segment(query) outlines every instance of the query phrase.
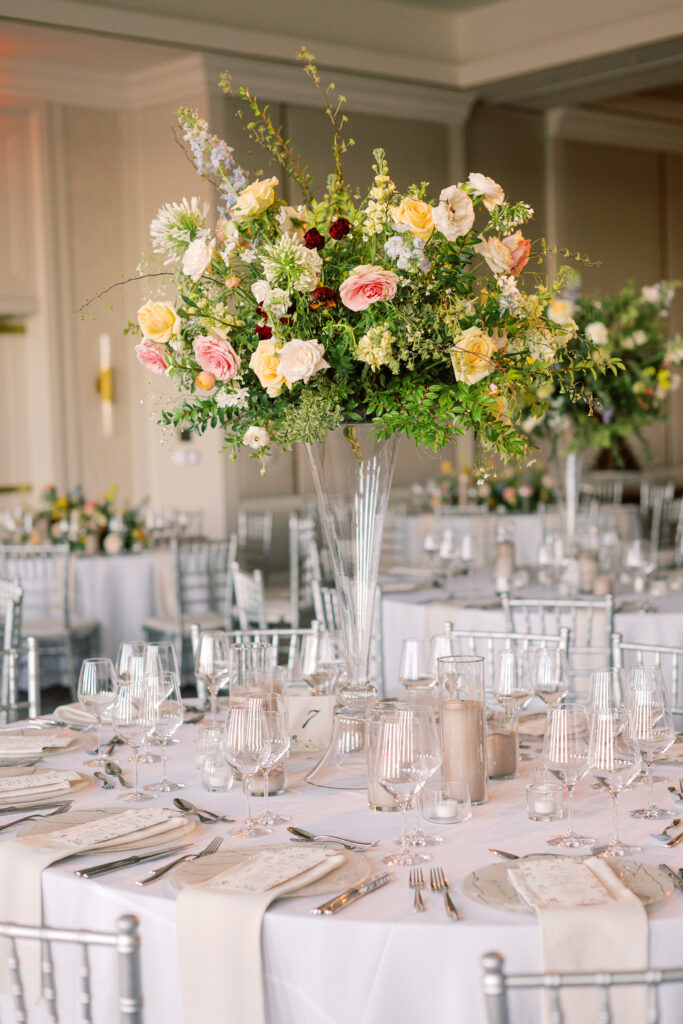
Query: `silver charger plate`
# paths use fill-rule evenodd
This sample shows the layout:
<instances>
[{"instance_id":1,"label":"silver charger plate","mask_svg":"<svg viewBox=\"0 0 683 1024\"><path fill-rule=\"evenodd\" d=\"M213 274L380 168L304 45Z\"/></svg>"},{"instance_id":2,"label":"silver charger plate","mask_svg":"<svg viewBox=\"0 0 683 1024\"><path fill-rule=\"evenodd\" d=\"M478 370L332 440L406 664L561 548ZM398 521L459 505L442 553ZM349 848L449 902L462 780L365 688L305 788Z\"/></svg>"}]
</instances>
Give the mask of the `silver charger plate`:
<instances>
[{"instance_id":1,"label":"silver charger plate","mask_svg":"<svg viewBox=\"0 0 683 1024\"><path fill-rule=\"evenodd\" d=\"M498 862L487 865L470 873L464 880L461 887L466 896L493 909L525 914L534 914L535 910L522 899L508 878L507 870L515 865L512 861L505 864ZM639 898L648 912L663 904L670 896L673 890L672 884L664 873L654 867L623 858L606 857L605 859L622 883ZM537 859L541 857L557 857L568 856L561 854L531 854L528 859ZM586 859L591 855L572 858L580 862Z\"/></svg>"},{"instance_id":2,"label":"silver charger plate","mask_svg":"<svg viewBox=\"0 0 683 1024\"><path fill-rule=\"evenodd\" d=\"M182 863L170 873L170 881L178 891L188 885L197 885L243 862L264 850L293 849L289 843L273 846L260 845L244 849L220 850L211 857ZM283 898L332 895L343 891L366 880L371 874L373 867L370 861L364 854L346 850L335 850L334 853L343 853L344 862L326 875L291 893L287 894Z\"/></svg>"},{"instance_id":3,"label":"silver charger plate","mask_svg":"<svg viewBox=\"0 0 683 1024\"><path fill-rule=\"evenodd\" d=\"M163 833L136 840L133 835L129 840L104 843L91 852L129 852L150 852L164 849L176 844L180 839L183 843L194 842L203 837L206 831L205 827L194 823L190 819L178 814L177 818L183 818L184 828L175 830L171 833ZM134 804L130 806L112 809L94 809L74 811L41 819L28 823L18 830L17 835L34 836L45 835L50 832L96 820L102 817L134 809Z\"/></svg>"},{"instance_id":4,"label":"silver charger plate","mask_svg":"<svg viewBox=\"0 0 683 1024\"><path fill-rule=\"evenodd\" d=\"M61 790L43 794L29 793L20 796L9 793L0 794L0 809L10 806L24 806L28 808L35 803L43 803L49 800L68 800L72 794L93 785L92 779L86 774L76 772L79 781L72 781L68 790ZM31 767L6 767L0 768L0 778L7 777L16 777L49 771L59 774L66 774L67 769L53 769L43 765L39 765Z\"/></svg>"}]
</instances>

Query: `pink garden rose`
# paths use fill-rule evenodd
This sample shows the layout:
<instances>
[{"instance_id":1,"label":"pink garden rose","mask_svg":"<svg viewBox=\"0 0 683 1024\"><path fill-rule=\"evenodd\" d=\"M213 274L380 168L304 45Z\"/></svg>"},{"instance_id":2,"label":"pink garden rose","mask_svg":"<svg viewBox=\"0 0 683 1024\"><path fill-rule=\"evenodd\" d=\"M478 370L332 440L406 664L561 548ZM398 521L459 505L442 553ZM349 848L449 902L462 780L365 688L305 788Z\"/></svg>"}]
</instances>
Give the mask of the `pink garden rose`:
<instances>
[{"instance_id":1,"label":"pink garden rose","mask_svg":"<svg viewBox=\"0 0 683 1024\"><path fill-rule=\"evenodd\" d=\"M211 334L196 337L193 344L195 357L201 368L211 374L217 379L223 381L228 381L235 377L240 368L240 359L233 348L219 329L214 329Z\"/></svg>"},{"instance_id":2,"label":"pink garden rose","mask_svg":"<svg viewBox=\"0 0 683 1024\"><path fill-rule=\"evenodd\" d=\"M162 375L166 373L167 369L166 354L167 347L165 344L145 339L135 346L135 351L138 361L147 369L156 374Z\"/></svg>"},{"instance_id":3,"label":"pink garden rose","mask_svg":"<svg viewBox=\"0 0 683 1024\"><path fill-rule=\"evenodd\" d=\"M398 278L396 274L381 267L372 265L361 265L353 271L342 283L339 289L341 300L346 307L354 311L362 311L368 308L374 302L392 299L396 293Z\"/></svg>"},{"instance_id":4,"label":"pink garden rose","mask_svg":"<svg viewBox=\"0 0 683 1024\"><path fill-rule=\"evenodd\" d=\"M502 244L511 252L511 271L514 275L518 275L529 260L531 242L523 237L521 231L517 230L512 234L502 239Z\"/></svg>"}]
</instances>

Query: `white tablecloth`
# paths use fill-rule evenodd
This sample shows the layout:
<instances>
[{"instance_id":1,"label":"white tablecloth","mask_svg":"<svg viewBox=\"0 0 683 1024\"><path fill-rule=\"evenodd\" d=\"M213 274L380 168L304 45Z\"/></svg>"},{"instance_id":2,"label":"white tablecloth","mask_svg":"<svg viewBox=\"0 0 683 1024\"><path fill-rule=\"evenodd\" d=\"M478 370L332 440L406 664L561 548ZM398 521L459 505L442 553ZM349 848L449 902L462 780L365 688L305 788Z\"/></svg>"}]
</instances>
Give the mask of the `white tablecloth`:
<instances>
[{"instance_id":1,"label":"white tablecloth","mask_svg":"<svg viewBox=\"0 0 683 1024\"><path fill-rule=\"evenodd\" d=\"M476 809L469 823L442 827L448 843L434 852L434 863L443 867L453 887L453 897L466 918L462 925L448 922L441 897L426 893L427 913L414 916L405 870L396 868L394 882L328 920L309 913L321 899L302 898L280 902L266 913L263 934L269 1024L416 1024L485 1024L485 1014L480 988L480 956L494 949L504 954L510 971L539 970L539 932L535 917L502 913L465 898L459 887L471 870L491 861L490 845L521 854L547 850L545 843L564 823L529 823L523 805L525 778L492 786L490 803ZM175 937L175 889L166 878L143 890L133 884L149 869L143 866L87 882L74 877L74 863L48 868L43 877L45 920L50 925L109 929L121 913L133 912L140 918L146 1023L180 1024ZM290 791L272 802L302 827L365 839L383 839L376 856L389 852L400 824L397 815L369 811L365 794L319 789L300 781L306 761L298 760L290 772ZM170 777L190 784L183 794L198 804L238 817L244 813L243 795L237 788L224 795L204 794L197 785L198 772L190 766L190 747L199 727L186 725L181 731L182 746L170 748ZM683 897L675 894L650 917L651 964L670 967L683 962ZM612 822L608 796L591 790L586 780L578 785L575 802L576 822L581 831L606 837ZM643 844L642 860L655 865L664 859L675 868L683 866L683 846L667 852L651 837L657 826L623 816L623 837ZM62 1020L77 1021L77 960L72 959L73 975L57 978ZM96 1005L115 987L113 961L105 951L96 951L94 988ZM679 1024L683 1016L683 987L671 987L662 994L663 1024ZM88 790L75 796L75 807L116 805L117 791ZM645 798L644 788L623 795L624 810ZM77 766L83 755L50 759L51 766ZM202 843L214 835L227 835L227 826L207 827ZM158 776L158 765L142 768L143 782ZM96 1018L104 1024L119 1024L112 1010ZM250 842L225 837L224 846L249 847ZM527 1024L540 1024L535 1008L521 1019ZM288 834L280 827L268 840L283 842ZM670 797L660 786L656 796L666 804ZM157 805L169 805L169 796L157 797ZM667 777L678 778L676 769L663 769ZM60 953L58 971L68 966ZM41 1013L35 1024L45 1024Z\"/></svg>"}]
</instances>

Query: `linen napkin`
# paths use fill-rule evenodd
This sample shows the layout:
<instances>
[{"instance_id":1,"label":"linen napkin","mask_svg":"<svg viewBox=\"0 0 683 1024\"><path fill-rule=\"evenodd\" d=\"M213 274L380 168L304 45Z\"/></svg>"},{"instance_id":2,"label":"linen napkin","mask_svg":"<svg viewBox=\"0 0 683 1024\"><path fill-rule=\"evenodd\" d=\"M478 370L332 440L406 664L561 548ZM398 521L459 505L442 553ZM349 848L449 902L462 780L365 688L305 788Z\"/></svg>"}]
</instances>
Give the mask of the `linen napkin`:
<instances>
[{"instance_id":1,"label":"linen napkin","mask_svg":"<svg viewBox=\"0 0 683 1024\"><path fill-rule=\"evenodd\" d=\"M179 892L176 908L176 924L184 1024L266 1024L261 943L262 920L268 907L278 897L294 891L332 871L345 859L328 849L301 849L293 847L285 851L264 851L245 863L232 868L199 885L186 887Z\"/></svg>"},{"instance_id":2,"label":"linen napkin","mask_svg":"<svg viewBox=\"0 0 683 1024\"><path fill-rule=\"evenodd\" d=\"M579 863L569 857L526 859L508 870L509 879L521 896L536 910L541 933L542 968L545 972L560 973L595 971L645 970L648 964L648 925L646 913L639 899L622 884L605 860L594 856ZM613 989L611 995L613 1016L621 1024L645 1024L647 1017L647 997L645 988L629 987L625 989ZM597 1019L600 1006L600 994L594 989L564 990L561 995L566 1024L582 1024Z\"/></svg>"},{"instance_id":3,"label":"linen napkin","mask_svg":"<svg viewBox=\"0 0 683 1024\"><path fill-rule=\"evenodd\" d=\"M54 714L57 719L67 723L72 723L76 725L96 725L96 717L91 711L79 703L75 702L59 706L55 709ZM103 715L103 722L109 722L111 719L111 711L106 711Z\"/></svg>"},{"instance_id":4,"label":"linen napkin","mask_svg":"<svg viewBox=\"0 0 683 1024\"><path fill-rule=\"evenodd\" d=\"M70 790L72 783L81 781L81 777L77 772L54 770L52 771L30 771L15 775L11 774L0 776L0 804L29 796L36 799L46 796L65 794Z\"/></svg>"},{"instance_id":5,"label":"linen napkin","mask_svg":"<svg viewBox=\"0 0 683 1024\"><path fill-rule=\"evenodd\" d=\"M75 853L104 846L108 849L131 842L131 836L135 834L136 839L177 829L178 816L160 808L126 810L120 814L103 816L86 823L60 828L58 823L55 830L41 835L19 836L0 844L0 921L26 925L42 925L42 871L52 863ZM40 959L40 943L21 941L17 944L27 1002L32 1005L39 1001L41 994ZM11 994L12 990L8 967L8 941L0 938L0 993Z\"/></svg>"}]
</instances>

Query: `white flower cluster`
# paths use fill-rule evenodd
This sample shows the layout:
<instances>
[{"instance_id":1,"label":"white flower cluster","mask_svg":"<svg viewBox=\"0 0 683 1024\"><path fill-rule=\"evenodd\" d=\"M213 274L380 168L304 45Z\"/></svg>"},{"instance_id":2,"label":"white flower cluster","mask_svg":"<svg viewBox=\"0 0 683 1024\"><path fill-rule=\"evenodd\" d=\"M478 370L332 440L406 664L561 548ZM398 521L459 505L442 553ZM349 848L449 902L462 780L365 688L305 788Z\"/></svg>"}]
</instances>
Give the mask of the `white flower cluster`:
<instances>
[{"instance_id":1,"label":"white flower cluster","mask_svg":"<svg viewBox=\"0 0 683 1024\"><path fill-rule=\"evenodd\" d=\"M215 403L220 408L228 408L243 409L248 406L248 400L249 390L245 387L237 387L232 391L220 390L215 396Z\"/></svg>"},{"instance_id":2,"label":"white flower cluster","mask_svg":"<svg viewBox=\"0 0 683 1024\"><path fill-rule=\"evenodd\" d=\"M399 269L409 272L414 272L417 268L425 274L429 272L431 264L424 254L425 240L412 235L404 228L402 232L398 226L399 233L395 234L386 241L384 245L385 251L390 258L395 260Z\"/></svg>"},{"instance_id":3,"label":"white flower cluster","mask_svg":"<svg viewBox=\"0 0 683 1024\"><path fill-rule=\"evenodd\" d=\"M498 299L499 308L502 313L507 311L514 315L518 315L522 313L524 309L524 300L517 286L516 279L513 274L509 276L502 276L498 278L498 284L500 291Z\"/></svg>"},{"instance_id":4,"label":"white flower cluster","mask_svg":"<svg viewBox=\"0 0 683 1024\"><path fill-rule=\"evenodd\" d=\"M385 325L372 327L358 342L356 355L359 360L367 363L374 372L384 365L398 369L398 362L392 355L392 348L395 338Z\"/></svg>"},{"instance_id":5,"label":"white flower cluster","mask_svg":"<svg viewBox=\"0 0 683 1024\"><path fill-rule=\"evenodd\" d=\"M656 305L660 305L666 309L671 305L675 294L668 281L664 280L655 284L641 287L641 296L645 301Z\"/></svg>"},{"instance_id":6,"label":"white flower cluster","mask_svg":"<svg viewBox=\"0 0 683 1024\"><path fill-rule=\"evenodd\" d=\"M261 304L270 317L278 319L286 315L291 304L291 298L290 293L281 288L272 288L268 281L264 280L259 280L251 286L252 293L257 302Z\"/></svg>"},{"instance_id":7,"label":"white flower cluster","mask_svg":"<svg viewBox=\"0 0 683 1024\"><path fill-rule=\"evenodd\" d=\"M305 248L296 238L289 235L283 235L275 243L264 246L260 258L267 281L272 285L284 285L295 290L308 292L313 291L319 282L322 260L317 250Z\"/></svg>"},{"instance_id":8,"label":"white flower cluster","mask_svg":"<svg viewBox=\"0 0 683 1024\"><path fill-rule=\"evenodd\" d=\"M153 251L166 256L165 265L169 264L181 258L189 246L195 239L208 240L209 232L204 223L209 211L209 203L202 203L198 197L192 197L189 201L185 198L179 203L168 203L161 207L150 225L150 233Z\"/></svg>"}]
</instances>

